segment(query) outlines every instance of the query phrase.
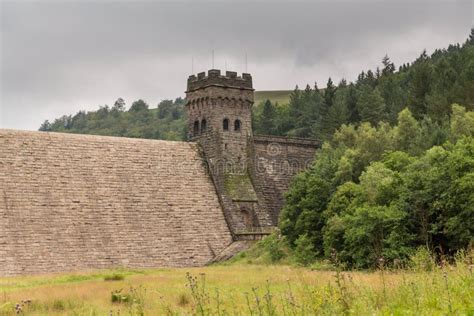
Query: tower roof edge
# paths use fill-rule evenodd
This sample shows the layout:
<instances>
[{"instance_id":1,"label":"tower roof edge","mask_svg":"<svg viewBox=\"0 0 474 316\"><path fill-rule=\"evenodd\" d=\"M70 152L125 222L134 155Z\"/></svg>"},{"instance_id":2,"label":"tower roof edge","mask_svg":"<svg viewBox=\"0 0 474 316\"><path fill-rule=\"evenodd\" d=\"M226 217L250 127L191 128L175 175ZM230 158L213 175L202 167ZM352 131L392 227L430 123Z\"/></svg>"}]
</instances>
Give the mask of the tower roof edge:
<instances>
[{"instance_id":1,"label":"tower roof edge","mask_svg":"<svg viewBox=\"0 0 474 316\"><path fill-rule=\"evenodd\" d=\"M205 72L198 73L197 77L194 75L189 75L187 83L187 92L189 92L211 86L216 86L228 88L232 88L249 90L253 90L252 76L247 73L243 73L242 76L237 76L237 72L230 71L226 71L225 75L222 75L220 70L216 69L212 69L207 72L207 77Z\"/></svg>"}]
</instances>

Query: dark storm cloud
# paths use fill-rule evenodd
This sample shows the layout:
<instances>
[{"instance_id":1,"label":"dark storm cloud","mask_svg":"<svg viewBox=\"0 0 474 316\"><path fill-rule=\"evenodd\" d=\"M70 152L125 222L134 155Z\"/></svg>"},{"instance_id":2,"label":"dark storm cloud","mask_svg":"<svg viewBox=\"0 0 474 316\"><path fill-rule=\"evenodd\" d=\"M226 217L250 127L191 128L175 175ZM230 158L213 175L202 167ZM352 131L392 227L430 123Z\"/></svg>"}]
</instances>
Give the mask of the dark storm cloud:
<instances>
[{"instance_id":1,"label":"dark storm cloud","mask_svg":"<svg viewBox=\"0 0 474 316\"><path fill-rule=\"evenodd\" d=\"M183 2L117 2L113 1L25 2L4 1L1 5L1 84L0 127L36 129L42 121L83 109L94 109L99 104L111 104L120 95L129 102L144 97L153 107L160 99L181 96L187 75L191 72L191 58L194 58L194 71L200 71L211 67L211 49L216 51L215 66L221 68L227 66L240 72L245 70L244 58L246 52L249 57L248 71L253 73L256 89L291 89L296 84L311 83L316 80L322 85L328 76L353 78L360 70L376 66L386 53L397 63L410 61L425 48L429 50L465 40L473 21L472 3L468 1L387 1L253 2L231 1L219 2L203 1Z\"/></svg>"}]
</instances>

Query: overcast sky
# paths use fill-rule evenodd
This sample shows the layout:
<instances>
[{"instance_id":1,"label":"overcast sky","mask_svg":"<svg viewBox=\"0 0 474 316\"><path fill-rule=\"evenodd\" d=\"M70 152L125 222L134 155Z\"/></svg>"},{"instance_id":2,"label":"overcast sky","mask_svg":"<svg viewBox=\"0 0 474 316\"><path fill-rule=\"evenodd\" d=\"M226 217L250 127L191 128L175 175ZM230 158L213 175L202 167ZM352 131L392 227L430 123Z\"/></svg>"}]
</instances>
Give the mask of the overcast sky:
<instances>
[{"instance_id":1,"label":"overcast sky","mask_svg":"<svg viewBox=\"0 0 474 316\"><path fill-rule=\"evenodd\" d=\"M302 86L316 82L322 87L330 75L336 83L343 77L352 81L361 70L378 66L385 53L397 64L412 61L426 48L429 53L435 49L447 47L451 43L464 42L473 24L474 10L472 1L382 1L278 1L176 1L172 2L148 1L10 1L0 0L1 53L0 110L0 127L36 130L45 119L51 120L64 114L73 114L80 110L95 110L100 105L112 105L118 97L123 97L129 106L135 100L142 98L154 108L161 99L183 97L187 78L192 71L192 58L195 73L212 68L211 49L215 49L215 68L245 72L245 53L248 57L248 71L252 74L256 90L293 89L296 84Z\"/></svg>"}]
</instances>

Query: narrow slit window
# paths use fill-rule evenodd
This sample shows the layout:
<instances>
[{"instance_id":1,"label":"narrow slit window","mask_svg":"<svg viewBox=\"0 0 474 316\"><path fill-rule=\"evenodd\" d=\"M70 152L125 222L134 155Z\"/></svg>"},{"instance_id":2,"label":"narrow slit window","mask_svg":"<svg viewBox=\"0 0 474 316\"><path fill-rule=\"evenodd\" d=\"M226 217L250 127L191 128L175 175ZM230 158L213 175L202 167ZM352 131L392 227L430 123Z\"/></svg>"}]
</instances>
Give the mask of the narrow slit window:
<instances>
[{"instance_id":1,"label":"narrow slit window","mask_svg":"<svg viewBox=\"0 0 474 316\"><path fill-rule=\"evenodd\" d=\"M199 134L199 121L195 121L194 124L193 132L195 136Z\"/></svg>"},{"instance_id":2,"label":"narrow slit window","mask_svg":"<svg viewBox=\"0 0 474 316\"><path fill-rule=\"evenodd\" d=\"M223 120L223 129L224 131L228 131L229 129L229 121L227 118Z\"/></svg>"},{"instance_id":3,"label":"narrow slit window","mask_svg":"<svg viewBox=\"0 0 474 316\"><path fill-rule=\"evenodd\" d=\"M204 132L206 130L207 126L207 122L204 118L201 122L201 132Z\"/></svg>"}]
</instances>

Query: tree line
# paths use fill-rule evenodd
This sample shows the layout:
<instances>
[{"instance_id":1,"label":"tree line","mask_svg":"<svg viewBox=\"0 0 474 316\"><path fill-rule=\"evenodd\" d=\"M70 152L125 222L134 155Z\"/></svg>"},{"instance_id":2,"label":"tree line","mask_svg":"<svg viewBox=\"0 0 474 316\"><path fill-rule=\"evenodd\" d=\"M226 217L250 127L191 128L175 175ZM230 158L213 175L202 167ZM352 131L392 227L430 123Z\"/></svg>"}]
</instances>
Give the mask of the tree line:
<instances>
[{"instance_id":1,"label":"tree line","mask_svg":"<svg viewBox=\"0 0 474 316\"><path fill-rule=\"evenodd\" d=\"M49 131L114 136L154 139L175 140L184 140L186 137L186 124L184 114L184 99L180 98L173 100L162 100L155 109L150 109L149 105L141 99L133 102L127 111L125 100L119 97L112 107L105 105L99 107L99 110L86 112L80 111L74 115L65 115L56 119L52 123L46 120L39 129L41 131Z\"/></svg>"},{"instance_id":2,"label":"tree line","mask_svg":"<svg viewBox=\"0 0 474 316\"><path fill-rule=\"evenodd\" d=\"M450 115L451 103L463 104L469 110L474 110L474 29L471 33L465 44L450 45L447 49L439 49L429 56L424 51L413 63L401 65L397 68L387 55L382 60L382 69L362 71L355 82L349 83L343 78L336 87L330 77L325 88L321 89L315 84L313 88L308 85L303 91L296 87L290 96L289 104L281 105L272 103L269 99L254 109L254 129L257 134L265 134L286 136L309 137L324 140L329 139L337 128L343 124L356 124L362 122L368 122L375 126L381 120L395 125L398 113L407 106L417 120L427 116L437 122L442 122Z\"/></svg>"}]
</instances>

